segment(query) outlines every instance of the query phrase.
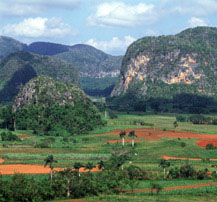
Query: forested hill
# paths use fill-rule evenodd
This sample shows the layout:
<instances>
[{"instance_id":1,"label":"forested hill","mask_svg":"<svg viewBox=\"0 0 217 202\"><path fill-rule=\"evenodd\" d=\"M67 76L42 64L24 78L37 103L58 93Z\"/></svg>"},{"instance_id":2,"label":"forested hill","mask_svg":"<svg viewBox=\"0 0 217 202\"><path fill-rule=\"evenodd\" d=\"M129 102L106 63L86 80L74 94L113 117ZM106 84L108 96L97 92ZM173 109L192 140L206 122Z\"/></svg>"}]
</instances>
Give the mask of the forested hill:
<instances>
[{"instance_id":1,"label":"forested hill","mask_svg":"<svg viewBox=\"0 0 217 202\"><path fill-rule=\"evenodd\" d=\"M81 77L89 77L93 78L106 77L115 77L119 76L122 59L122 56L113 56L91 46L83 44L78 44L71 46L54 43L48 42L35 42L28 45L25 44L11 38L10 37L0 36L0 58L2 58L13 52L18 50L22 50L33 53L43 55L53 56L63 61L76 65L80 73Z\"/></svg>"},{"instance_id":2,"label":"forested hill","mask_svg":"<svg viewBox=\"0 0 217 202\"><path fill-rule=\"evenodd\" d=\"M125 95L129 92L143 98L157 97L166 98L172 98L178 94L182 94L184 93L196 95L215 96L217 95L217 28L205 27L195 27L197 28L188 29L176 35L153 37L145 37L136 41L130 45L123 59L119 81L112 93L112 96L116 96Z\"/></svg>"},{"instance_id":3,"label":"forested hill","mask_svg":"<svg viewBox=\"0 0 217 202\"><path fill-rule=\"evenodd\" d=\"M85 133L86 132L91 130L95 127L103 124L101 117L98 112L97 108L93 104L91 100L76 85L63 83L58 81L56 83L52 78L40 76L29 81L15 98L12 106L11 114L5 116L3 125L8 128L25 129L33 129L35 134L40 134L57 136L61 136Z\"/></svg>"},{"instance_id":4,"label":"forested hill","mask_svg":"<svg viewBox=\"0 0 217 202\"><path fill-rule=\"evenodd\" d=\"M103 52L103 51L97 49L91 46L82 44L78 44L70 47L70 51L58 54L53 57L55 57L67 62L69 62L77 66L80 73L81 77L93 77L91 78L100 77L115 77L119 76L122 59L122 56L112 56Z\"/></svg>"},{"instance_id":5,"label":"forested hill","mask_svg":"<svg viewBox=\"0 0 217 202\"><path fill-rule=\"evenodd\" d=\"M45 56L34 54L24 51L18 51L12 53L5 57L0 61L0 103L11 101L15 95L19 92L19 89L27 83L31 79L38 76L49 76L55 80L60 81L71 83L79 85L79 75L76 67L71 64L67 63L55 58L49 56Z\"/></svg>"},{"instance_id":6,"label":"forested hill","mask_svg":"<svg viewBox=\"0 0 217 202\"><path fill-rule=\"evenodd\" d=\"M12 38L4 36L0 36L0 59L9 54L12 52L19 50L22 50L27 48L27 45L20 42Z\"/></svg>"}]
</instances>

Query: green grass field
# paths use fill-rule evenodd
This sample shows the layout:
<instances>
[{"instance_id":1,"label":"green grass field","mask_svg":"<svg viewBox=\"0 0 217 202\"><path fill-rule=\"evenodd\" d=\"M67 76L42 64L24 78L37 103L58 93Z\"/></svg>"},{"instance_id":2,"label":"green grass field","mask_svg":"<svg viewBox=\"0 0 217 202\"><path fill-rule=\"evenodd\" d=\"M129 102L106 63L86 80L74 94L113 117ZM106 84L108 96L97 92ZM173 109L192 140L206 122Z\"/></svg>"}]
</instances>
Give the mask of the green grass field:
<instances>
[{"instance_id":1,"label":"green grass field","mask_svg":"<svg viewBox=\"0 0 217 202\"><path fill-rule=\"evenodd\" d=\"M119 114L118 119L106 119L107 125L101 128L97 128L89 134L70 137L67 140L62 137L54 137L54 141L51 141L48 145L49 148L35 148L36 144L47 142L49 137L37 136L32 134L32 131L16 131L15 135L30 135L30 137L24 137L21 142L6 142L0 141L0 157L5 160L4 164L44 164L44 160L48 155L52 154L57 161L54 166L57 167L72 167L74 163L78 161L84 164L88 162L92 162L96 164L101 160L108 160L113 150L122 148L121 143L113 144L103 144L111 140L119 140L119 135L112 135L102 134L115 129L138 128L147 128L151 126L138 126L134 125L134 120L141 120L148 124L154 124L152 128L168 130L174 130L173 123L176 119L174 114L146 115L148 114ZM164 138L162 139L135 143L134 153L138 155L132 156L131 161L126 162L124 166L135 165L145 169L149 172L153 172L158 179L162 178L163 174L162 170L159 166L159 160L163 155L170 156L192 158L200 158L204 159L217 158L216 149L208 150L197 146L196 139L183 139L179 140L176 138ZM214 201L217 191L217 186L186 190L161 191L159 196L155 194L152 196L148 193L142 193L114 195L91 197L86 200L90 201L176 201L191 201L195 200L206 201L208 197L210 201ZM176 131L189 131L194 133L213 134L217 134L217 126L211 125L194 125L189 122L179 122ZM156 181L163 187L176 186L205 183L211 180L178 180ZM197 170L203 170L206 168L210 171L214 171L217 169L211 165L217 162L206 161L201 160L199 161L189 161L192 166ZM136 189L150 188L150 181L142 181L137 184ZM170 160L171 167L179 166L183 165L186 161L182 160ZM125 145L125 149L132 149L132 145L129 143ZM186 146L182 147L180 142L184 142ZM0 132L5 131L1 128Z\"/></svg>"}]
</instances>

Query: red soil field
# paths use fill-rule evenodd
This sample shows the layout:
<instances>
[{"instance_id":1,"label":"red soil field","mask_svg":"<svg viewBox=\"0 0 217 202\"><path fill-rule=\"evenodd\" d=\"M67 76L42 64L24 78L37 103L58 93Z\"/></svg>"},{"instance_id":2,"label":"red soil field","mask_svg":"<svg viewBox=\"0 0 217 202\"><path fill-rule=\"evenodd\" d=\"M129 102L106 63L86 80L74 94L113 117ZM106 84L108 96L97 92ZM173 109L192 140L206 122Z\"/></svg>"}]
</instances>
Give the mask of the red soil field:
<instances>
[{"instance_id":1,"label":"red soil field","mask_svg":"<svg viewBox=\"0 0 217 202\"><path fill-rule=\"evenodd\" d=\"M149 129L142 128L138 129L117 129L103 135L119 135L120 132L124 130L125 130L127 134L131 131L134 130L138 138L135 142L144 141L150 141L159 139L164 138L174 138L197 139L213 139L217 141L217 135L202 134L198 134L189 132L179 131L174 131L168 130L166 131L154 129ZM111 143L121 142L120 138L119 140L112 140L108 142ZM131 142L131 140L125 140L125 142Z\"/></svg>"},{"instance_id":2,"label":"red soil field","mask_svg":"<svg viewBox=\"0 0 217 202\"><path fill-rule=\"evenodd\" d=\"M203 159L200 158L191 158L177 157L166 156L162 156L161 158L167 160L173 159L176 160L195 160L198 161ZM217 159L208 159L212 161L217 161Z\"/></svg>"},{"instance_id":3,"label":"red soil field","mask_svg":"<svg viewBox=\"0 0 217 202\"><path fill-rule=\"evenodd\" d=\"M12 164L10 165L0 165L0 173L3 175L12 175L16 173L29 174L48 174L50 173L50 169L49 167L45 167L42 165L37 165L19 164ZM59 171L64 170L64 168L54 168L54 171ZM97 168L95 168L90 171L93 172L101 171ZM83 167L82 169L81 167L80 172L88 172L88 170L85 170Z\"/></svg>"},{"instance_id":4,"label":"red soil field","mask_svg":"<svg viewBox=\"0 0 217 202\"><path fill-rule=\"evenodd\" d=\"M17 137L22 138L27 138L32 136L29 135L20 135Z\"/></svg>"},{"instance_id":5,"label":"red soil field","mask_svg":"<svg viewBox=\"0 0 217 202\"><path fill-rule=\"evenodd\" d=\"M197 144L198 146L206 148L207 143L208 144L211 144L215 147L217 147L217 139L202 139L198 141L197 140Z\"/></svg>"}]
</instances>

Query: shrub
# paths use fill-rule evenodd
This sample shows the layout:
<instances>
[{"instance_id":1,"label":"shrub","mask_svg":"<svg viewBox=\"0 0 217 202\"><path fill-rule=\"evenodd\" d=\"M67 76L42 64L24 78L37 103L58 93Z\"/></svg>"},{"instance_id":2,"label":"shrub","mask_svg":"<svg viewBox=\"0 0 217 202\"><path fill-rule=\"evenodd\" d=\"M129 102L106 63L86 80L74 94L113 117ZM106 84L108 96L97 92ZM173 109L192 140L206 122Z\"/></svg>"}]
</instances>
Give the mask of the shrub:
<instances>
[{"instance_id":1,"label":"shrub","mask_svg":"<svg viewBox=\"0 0 217 202\"><path fill-rule=\"evenodd\" d=\"M181 115L177 116L176 117L176 121L183 122L187 121L186 120L186 117L185 117Z\"/></svg>"},{"instance_id":2,"label":"shrub","mask_svg":"<svg viewBox=\"0 0 217 202\"><path fill-rule=\"evenodd\" d=\"M35 146L35 148L49 148L49 144L46 142L40 142L42 143L37 143Z\"/></svg>"},{"instance_id":3,"label":"shrub","mask_svg":"<svg viewBox=\"0 0 217 202\"><path fill-rule=\"evenodd\" d=\"M12 132L8 131L9 132L2 132L1 135L2 141L21 141L18 136L14 135Z\"/></svg>"},{"instance_id":4,"label":"shrub","mask_svg":"<svg viewBox=\"0 0 217 202\"><path fill-rule=\"evenodd\" d=\"M111 111L109 111L109 117L110 119L114 119L118 118L118 116L115 112Z\"/></svg>"},{"instance_id":5,"label":"shrub","mask_svg":"<svg viewBox=\"0 0 217 202\"><path fill-rule=\"evenodd\" d=\"M181 142L181 147L185 147L186 145L186 143L185 142Z\"/></svg>"},{"instance_id":6,"label":"shrub","mask_svg":"<svg viewBox=\"0 0 217 202\"><path fill-rule=\"evenodd\" d=\"M159 193L163 188L160 184L152 182L150 183L151 191L152 195L153 193L153 192L155 189L158 195Z\"/></svg>"},{"instance_id":7,"label":"shrub","mask_svg":"<svg viewBox=\"0 0 217 202\"><path fill-rule=\"evenodd\" d=\"M210 122L211 118L210 117L206 117L202 115L194 115L189 117L189 121L193 123L194 124L204 124Z\"/></svg>"},{"instance_id":8,"label":"shrub","mask_svg":"<svg viewBox=\"0 0 217 202\"><path fill-rule=\"evenodd\" d=\"M191 165L187 162L186 164L180 167L180 176L184 178L194 177L196 175L196 171L194 169L192 165Z\"/></svg>"},{"instance_id":9,"label":"shrub","mask_svg":"<svg viewBox=\"0 0 217 202\"><path fill-rule=\"evenodd\" d=\"M217 147L214 147L214 145L210 143L211 144L207 144L206 147L206 149L215 149Z\"/></svg>"}]
</instances>

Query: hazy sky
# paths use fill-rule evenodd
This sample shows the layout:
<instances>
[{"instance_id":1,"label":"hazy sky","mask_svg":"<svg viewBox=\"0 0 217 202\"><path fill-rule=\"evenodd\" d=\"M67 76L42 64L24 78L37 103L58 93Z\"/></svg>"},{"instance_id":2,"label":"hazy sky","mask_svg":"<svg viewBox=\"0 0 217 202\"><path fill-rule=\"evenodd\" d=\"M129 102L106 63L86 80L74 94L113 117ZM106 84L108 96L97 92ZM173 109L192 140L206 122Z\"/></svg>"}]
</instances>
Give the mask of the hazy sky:
<instances>
[{"instance_id":1,"label":"hazy sky","mask_svg":"<svg viewBox=\"0 0 217 202\"><path fill-rule=\"evenodd\" d=\"M38 41L46 41L71 45L79 43L89 44L106 52L115 55L124 54L128 45L137 39L146 36L175 34L189 27L202 26L208 26L217 27L217 0L125 0L42 0L0 0L0 35L9 36L26 43Z\"/></svg>"}]
</instances>

